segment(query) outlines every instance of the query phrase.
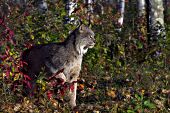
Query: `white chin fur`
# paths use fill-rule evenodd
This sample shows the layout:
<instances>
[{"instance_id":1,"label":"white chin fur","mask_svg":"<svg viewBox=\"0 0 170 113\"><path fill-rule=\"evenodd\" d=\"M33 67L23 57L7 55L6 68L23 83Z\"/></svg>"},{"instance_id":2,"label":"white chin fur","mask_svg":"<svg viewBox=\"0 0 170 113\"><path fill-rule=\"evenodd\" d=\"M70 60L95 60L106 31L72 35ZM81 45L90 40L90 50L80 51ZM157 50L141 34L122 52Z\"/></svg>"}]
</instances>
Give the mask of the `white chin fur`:
<instances>
[{"instance_id":1,"label":"white chin fur","mask_svg":"<svg viewBox=\"0 0 170 113\"><path fill-rule=\"evenodd\" d=\"M93 45L92 45L87 48L93 48L95 46Z\"/></svg>"},{"instance_id":2,"label":"white chin fur","mask_svg":"<svg viewBox=\"0 0 170 113\"><path fill-rule=\"evenodd\" d=\"M88 48L84 49L84 46L81 46L80 48L81 54L85 54L87 52Z\"/></svg>"},{"instance_id":3,"label":"white chin fur","mask_svg":"<svg viewBox=\"0 0 170 113\"><path fill-rule=\"evenodd\" d=\"M83 52L81 53L85 54L88 50L88 48L82 50Z\"/></svg>"},{"instance_id":4,"label":"white chin fur","mask_svg":"<svg viewBox=\"0 0 170 113\"><path fill-rule=\"evenodd\" d=\"M93 45L92 45L87 48L84 46L79 46L79 52L81 55L87 53L88 49L89 48L93 48L95 46Z\"/></svg>"}]
</instances>

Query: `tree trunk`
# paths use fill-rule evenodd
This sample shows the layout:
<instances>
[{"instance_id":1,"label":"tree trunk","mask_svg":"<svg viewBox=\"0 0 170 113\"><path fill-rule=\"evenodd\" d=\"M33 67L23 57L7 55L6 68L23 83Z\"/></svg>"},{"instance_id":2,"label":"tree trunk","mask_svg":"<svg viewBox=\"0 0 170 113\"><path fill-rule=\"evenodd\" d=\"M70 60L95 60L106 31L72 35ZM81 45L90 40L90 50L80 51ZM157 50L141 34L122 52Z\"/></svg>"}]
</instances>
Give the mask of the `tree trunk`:
<instances>
[{"instance_id":1,"label":"tree trunk","mask_svg":"<svg viewBox=\"0 0 170 113\"><path fill-rule=\"evenodd\" d=\"M138 13L139 17L145 15L145 0L139 0L137 1L138 7Z\"/></svg>"},{"instance_id":2,"label":"tree trunk","mask_svg":"<svg viewBox=\"0 0 170 113\"><path fill-rule=\"evenodd\" d=\"M93 6L93 0L84 0L84 3L87 4L87 11L86 9L88 23L90 25L92 21L91 18L92 20L91 16L92 18L93 9L94 11L92 4Z\"/></svg>"},{"instance_id":3,"label":"tree trunk","mask_svg":"<svg viewBox=\"0 0 170 113\"><path fill-rule=\"evenodd\" d=\"M146 5L145 0L138 0L137 3L138 15L137 22L137 26L136 24L137 28L138 37L140 41L141 43L142 41L143 47L142 45L140 49L142 49L142 48L147 46L147 42L146 44L147 40L147 31L146 27L147 29L146 24Z\"/></svg>"},{"instance_id":4,"label":"tree trunk","mask_svg":"<svg viewBox=\"0 0 170 113\"><path fill-rule=\"evenodd\" d=\"M125 0L120 0L116 1L118 2L118 10L120 13L120 18L118 19L118 23L120 28L118 29L119 33L121 31L121 27L123 24L124 17L125 7Z\"/></svg>"},{"instance_id":5,"label":"tree trunk","mask_svg":"<svg viewBox=\"0 0 170 113\"><path fill-rule=\"evenodd\" d=\"M155 63L160 62L161 62L165 65L163 66L166 67L166 57L165 52L163 55L163 51L166 46L165 42L166 40L166 33L164 23L164 13L163 0L146 0L147 6L147 22L148 38L148 44L150 51L150 53L151 57L155 59L156 57Z\"/></svg>"},{"instance_id":6,"label":"tree trunk","mask_svg":"<svg viewBox=\"0 0 170 113\"><path fill-rule=\"evenodd\" d=\"M67 16L65 18L65 24L69 24L68 23L72 24L76 24L76 21L74 17L71 17L75 9L76 7L77 9L77 4L75 0L74 2L71 0L66 0L66 4L65 8L67 13Z\"/></svg>"},{"instance_id":7,"label":"tree trunk","mask_svg":"<svg viewBox=\"0 0 170 113\"><path fill-rule=\"evenodd\" d=\"M149 25L150 29L150 40L153 44L153 42L157 42L163 39L166 39L166 36L164 22L164 13L163 0L150 0L149 3L150 12L149 13L149 17L150 23L149 21L150 27Z\"/></svg>"}]
</instances>

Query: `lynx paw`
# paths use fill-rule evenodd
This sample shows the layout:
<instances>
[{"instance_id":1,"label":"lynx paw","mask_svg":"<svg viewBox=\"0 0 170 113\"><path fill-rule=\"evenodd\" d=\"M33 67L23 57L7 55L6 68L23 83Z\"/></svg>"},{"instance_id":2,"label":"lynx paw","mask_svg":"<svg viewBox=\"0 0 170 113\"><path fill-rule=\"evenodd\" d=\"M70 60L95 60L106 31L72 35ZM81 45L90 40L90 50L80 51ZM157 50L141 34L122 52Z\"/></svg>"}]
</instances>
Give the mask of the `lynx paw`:
<instances>
[{"instance_id":1,"label":"lynx paw","mask_svg":"<svg viewBox=\"0 0 170 113\"><path fill-rule=\"evenodd\" d=\"M76 102L70 102L70 104L71 108L77 107L76 106Z\"/></svg>"}]
</instances>

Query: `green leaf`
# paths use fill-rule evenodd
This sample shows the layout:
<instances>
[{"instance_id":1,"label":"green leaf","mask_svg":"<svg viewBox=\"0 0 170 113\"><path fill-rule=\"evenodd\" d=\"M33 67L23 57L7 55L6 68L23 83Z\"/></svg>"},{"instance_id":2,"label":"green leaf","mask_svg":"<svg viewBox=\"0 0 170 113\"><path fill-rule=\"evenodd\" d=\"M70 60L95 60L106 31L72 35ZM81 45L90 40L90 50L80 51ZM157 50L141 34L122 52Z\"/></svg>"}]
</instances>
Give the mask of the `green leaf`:
<instances>
[{"instance_id":1,"label":"green leaf","mask_svg":"<svg viewBox=\"0 0 170 113\"><path fill-rule=\"evenodd\" d=\"M135 106L135 110L138 110L142 108L142 106L140 104Z\"/></svg>"},{"instance_id":2,"label":"green leaf","mask_svg":"<svg viewBox=\"0 0 170 113\"><path fill-rule=\"evenodd\" d=\"M141 97L137 94L135 94L135 98L138 98L136 99L141 100Z\"/></svg>"},{"instance_id":3,"label":"green leaf","mask_svg":"<svg viewBox=\"0 0 170 113\"><path fill-rule=\"evenodd\" d=\"M117 66L121 66L121 62L120 61L116 61Z\"/></svg>"},{"instance_id":4,"label":"green leaf","mask_svg":"<svg viewBox=\"0 0 170 113\"><path fill-rule=\"evenodd\" d=\"M143 48L143 44L140 42L137 43L139 49L142 49Z\"/></svg>"},{"instance_id":5,"label":"green leaf","mask_svg":"<svg viewBox=\"0 0 170 113\"><path fill-rule=\"evenodd\" d=\"M150 100L146 100L145 102L144 100L144 106L152 109L157 107L154 106L156 105L152 103L151 104Z\"/></svg>"},{"instance_id":6,"label":"green leaf","mask_svg":"<svg viewBox=\"0 0 170 113\"><path fill-rule=\"evenodd\" d=\"M127 110L127 113L135 113L135 111L131 110Z\"/></svg>"}]
</instances>

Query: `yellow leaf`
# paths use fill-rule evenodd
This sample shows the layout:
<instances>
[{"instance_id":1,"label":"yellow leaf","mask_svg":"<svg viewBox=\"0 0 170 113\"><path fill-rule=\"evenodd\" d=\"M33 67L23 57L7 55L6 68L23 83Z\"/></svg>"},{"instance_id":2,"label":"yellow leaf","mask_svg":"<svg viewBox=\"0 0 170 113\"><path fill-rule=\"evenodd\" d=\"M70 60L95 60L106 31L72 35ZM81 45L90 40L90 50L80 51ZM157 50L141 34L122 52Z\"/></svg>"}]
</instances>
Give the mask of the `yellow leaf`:
<instances>
[{"instance_id":1,"label":"yellow leaf","mask_svg":"<svg viewBox=\"0 0 170 113\"><path fill-rule=\"evenodd\" d=\"M31 39L34 40L34 35L31 35Z\"/></svg>"},{"instance_id":2,"label":"yellow leaf","mask_svg":"<svg viewBox=\"0 0 170 113\"><path fill-rule=\"evenodd\" d=\"M144 88L143 90L142 88L141 93L144 94L145 92Z\"/></svg>"},{"instance_id":3,"label":"yellow leaf","mask_svg":"<svg viewBox=\"0 0 170 113\"><path fill-rule=\"evenodd\" d=\"M10 56L12 56L14 54L11 52L9 52Z\"/></svg>"},{"instance_id":4,"label":"yellow leaf","mask_svg":"<svg viewBox=\"0 0 170 113\"><path fill-rule=\"evenodd\" d=\"M1 74L3 75L3 79L6 75L5 73Z\"/></svg>"},{"instance_id":5,"label":"yellow leaf","mask_svg":"<svg viewBox=\"0 0 170 113\"><path fill-rule=\"evenodd\" d=\"M15 74L14 79L14 81L19 79L20 75L19 77L19 74Z\"/></svg>"},{"instance_id":6,"label":"yellow leaf","mask_svg":"<svg viewBox=\"0 0 170 113\"><path fill-rule=\"evenodd\" d=\"M93 113L99 113L99 111L93 111Z\"/></svg>"},{"instance_id":7,"label":"yellow leaf","mask_svg":"<svg viewBox=\"0 0 170 113\"><path fill-rule=\"evenodd\" d=\"M42 91L45 91L46 89L46 87L42 87Z\"/></svg>"},{"instance_id":8,"label":"yellow leaf","mask_svg":"<svg viewBox=\"0 0 170 113\"><path fill-rule=\"evenodd\" d=\"M111 90L107 92L107 95L113 98L117 97L116 96L115 91Z\"/></svg>"}]
</instances>

